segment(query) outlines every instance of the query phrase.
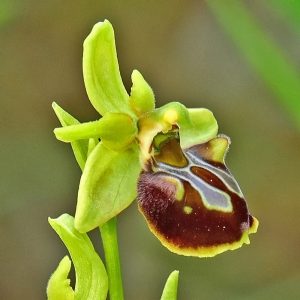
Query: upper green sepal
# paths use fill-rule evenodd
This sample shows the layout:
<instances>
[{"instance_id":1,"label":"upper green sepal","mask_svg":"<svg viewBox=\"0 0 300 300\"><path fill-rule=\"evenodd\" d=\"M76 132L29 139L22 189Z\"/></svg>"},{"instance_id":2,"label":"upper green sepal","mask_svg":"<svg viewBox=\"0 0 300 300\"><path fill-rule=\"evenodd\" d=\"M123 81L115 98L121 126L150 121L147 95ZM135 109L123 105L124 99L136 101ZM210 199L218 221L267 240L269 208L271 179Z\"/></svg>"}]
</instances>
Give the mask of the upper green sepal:
<instances>
[{"instance_id":1,"label":"upper green sepal","mask_svg":"<svg viewBox=\"0 0 300 300\"><path fill-rule=\"evenodd\" d=\"M148 112L152 111L155 107L155 99L154 94L151 87L149 85L145 80L139 71L135 70L132 73L131 77L133 85L132 84L131 92L129 100L131 107L138 117L147 112Z\"/></svg>"},{"instance_id":2,"label":"upper green sepal","mask_svg":"<svg viewBox=\"0 0 300 300\"><path fill-rule=\"evenodd\" d=\"M163 293L161 297L161 300L176 300L177 298L178 280L179 275L179 271L175 270L169 276L167 280L164 288Z\"/></svg>"},{"instance_id":3,"label":"upper green sepal","mask_svg":"<svg viewBox=\"0 0 300 300\"><path fill-rule=\"evenodd\" d=\"M139 159L139 149L137 145L133 143L128 149L121 151L115 151L107 148L101 141L91 153L87 160L80 182L78 194L78 198L75 217L75 226L81 232L86 232L100 226L118 214L127 207L136 198L138 177L141 171L141 167Z\"/></svg>"},{"instance_id":4,"label":"upper green sepal","mask_svg":"<svg viewBox=\"0 0 300 300\"><path fill-rule=\"evenodd\" d=\"M47 289L47 299L50 300L74 300L74 292L71 286L70 285L70 279L68 279L68 275L70 271L71 267L71 261L68 256L65 256L60 262L57 268L53 273L50 278L48 282Z\"/></svg>"},{"instance_id":5,"label":"upper green sepal","mask_svg":"<svg viewBox=\"0 0 300 300\"><path fill-rule=\"evenodd\" d=\"M109 21L105 20L96 24L84 42L83 57L83 75L86 89L89 99L96 110L102 115L106 114L108 112L119 112L126 113L130 115L133 114L128 101L129 97L121 79L117 57L113 27Z\"/></svg>"},{"instance_id":6,"label":"upper green sepal","mask_svg":"<svg viewBox=\"0 0 300 300\"><path fill-rule=\"evenodd\" d=\"M75 299L93 299L106 300L108 289L108 277L104 265L96 252L88 236L77 231L74 226L74 218L68 214L64 214L55 219L49 218L49 223L59 236L67 248L70 254L75 267L76 279L75 293L74 294ZM64 289L69 296L72 294L69 289L66 289L65 282L70 265L68 261L64 259L61 263L58 269L55 273L58 278L51 282L51 286L48 285L48 294L55 295L62 294L63 290L58 291L57 289ZM56 300L69 299L64 297L62 298L49 298L49 300ZM60 279L62 280L61 284L57 283Z\"/></svg>"}]
</instances>

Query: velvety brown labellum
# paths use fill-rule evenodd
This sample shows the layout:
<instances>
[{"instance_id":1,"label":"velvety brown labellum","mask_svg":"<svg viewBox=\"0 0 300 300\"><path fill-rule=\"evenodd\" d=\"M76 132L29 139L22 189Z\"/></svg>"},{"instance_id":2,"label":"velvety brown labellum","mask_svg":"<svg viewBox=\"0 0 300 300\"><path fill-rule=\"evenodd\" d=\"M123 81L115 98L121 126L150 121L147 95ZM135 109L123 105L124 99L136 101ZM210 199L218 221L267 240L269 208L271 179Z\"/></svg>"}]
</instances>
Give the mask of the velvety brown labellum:
<instances>
[{"instance_id":1,"label":"velvety brown labellum","mask_svg":"<svg viewBox=\"0 0 300 300\"><path fill-rule=\"evenodd\" d=\"M206 143L198 145L182 151L178 139L171 139L164 143L148 164L147 169L140 176L138 187L138 207L145 217L151 230L161 241L170 250L179 254L198 256L213 256L224 251L236 249L244 243L249 243L248 234L256 231L258 223L248 212L246 201L237 183L225 165L224 159L229 145L229 139L225 136L219 136Z\"/></svg>"}]
</instances>

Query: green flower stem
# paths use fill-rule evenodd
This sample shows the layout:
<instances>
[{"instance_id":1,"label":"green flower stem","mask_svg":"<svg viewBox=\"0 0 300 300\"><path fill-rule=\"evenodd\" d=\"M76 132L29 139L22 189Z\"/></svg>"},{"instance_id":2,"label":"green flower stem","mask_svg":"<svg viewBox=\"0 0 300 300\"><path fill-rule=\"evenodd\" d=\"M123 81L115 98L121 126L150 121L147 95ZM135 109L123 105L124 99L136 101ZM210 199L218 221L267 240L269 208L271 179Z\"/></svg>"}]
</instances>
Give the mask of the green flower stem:
<instances>
[{"instance_id":1,"label":"green flower stem","mask_svg":"<svg viewBox=\"0 0 300 300\"><path fill-rule=\"evenodd\" d=\"M107 273L108 273L109 283L109 294L110 300L124 300L123 293L123 289L121 272L119 254L117 236L117 222L116 217L110 220L106 223L100 227L100 231L102 239L105 256Z\"/></svg>"}]
</instances>

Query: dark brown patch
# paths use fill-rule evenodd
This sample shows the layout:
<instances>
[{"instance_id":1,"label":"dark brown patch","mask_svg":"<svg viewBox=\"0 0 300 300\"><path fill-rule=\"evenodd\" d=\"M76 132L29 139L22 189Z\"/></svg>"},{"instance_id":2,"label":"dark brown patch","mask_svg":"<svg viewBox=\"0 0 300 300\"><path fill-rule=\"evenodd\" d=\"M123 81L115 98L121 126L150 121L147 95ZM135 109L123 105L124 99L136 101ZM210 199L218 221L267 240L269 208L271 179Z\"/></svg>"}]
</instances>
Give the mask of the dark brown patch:
<instances>
[{"instance_id":1,"label":"dark brown patch","mask_svg":"<svg viewBox=\"0 0 300 300\"><path fill-rule=\"evenodd\" d=\"M187 182L183 182L185 190L185 195L183 201L178 201L174 200L174 195L167 194L161 187L166 184L162 177L149 181L149 175L155 177L160 176L157 174L149 174L143 173L140 177L138 192L139 207L147 219L159 234L164 236L169 242L181 248L193 248L215 246L226 243L232 243L239 240L244 232L249 227L249 217L245 201L235 194L228 191L232 199L233 213L227 213L215 210L208 210L204 205L198 192ZM183 206L190 206L193 210L191 214L185 214L183 210Z\"/></svg>"},{"instance_id":2,"label":"dark brown patch","mask_svg":"<svg viewBox=\"0 0 300 300\"><path fill-rule=\"evenodd\" d=\"M172 139L165 143L159 148L160 152L155 155L155 159L159 161L173 166L180 167L184 167L187 165L187 161L180 147L180 145L176 139Z\"/></svg>"}]
</instances>

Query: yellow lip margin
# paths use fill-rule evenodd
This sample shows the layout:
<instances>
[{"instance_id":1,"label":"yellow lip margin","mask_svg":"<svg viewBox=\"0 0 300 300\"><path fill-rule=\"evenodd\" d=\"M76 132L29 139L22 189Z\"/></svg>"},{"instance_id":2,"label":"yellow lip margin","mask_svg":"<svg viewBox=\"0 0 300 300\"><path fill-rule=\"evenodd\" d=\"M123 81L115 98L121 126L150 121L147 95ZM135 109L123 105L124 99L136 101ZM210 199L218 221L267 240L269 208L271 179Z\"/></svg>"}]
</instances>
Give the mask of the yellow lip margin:
<instances>
[{"instance_id":1,"label":"yellow lip margin","mask_svg":"<svg viewBox=\"0 0 300 300\"><path fill-rule=\"evenodd\" d=\"M166 247L170 251L177 254L187 256L192 256L201 258L208 257L213 257L226 251L231 250L235 250L239 248L244 244L250 244L249 234L256 233L259 225L259 221L253 216L253 222L251 227L250 227L244 232L239 240L232 243L226 243L218 245L206 247L200 247L196 248L188 247L186 248L182 247L178 247L167 240L163 235L158 233L154 227L147 219L139 205L138 206L139 210L144 217L151 232L158 238L162 245Z\"/></svg>"}]
</instances>

